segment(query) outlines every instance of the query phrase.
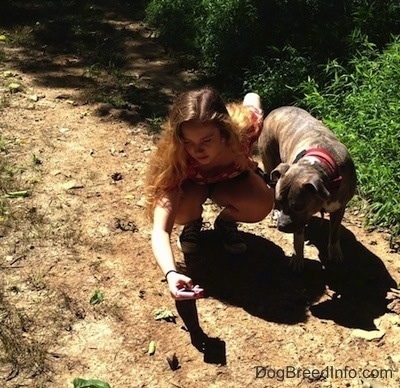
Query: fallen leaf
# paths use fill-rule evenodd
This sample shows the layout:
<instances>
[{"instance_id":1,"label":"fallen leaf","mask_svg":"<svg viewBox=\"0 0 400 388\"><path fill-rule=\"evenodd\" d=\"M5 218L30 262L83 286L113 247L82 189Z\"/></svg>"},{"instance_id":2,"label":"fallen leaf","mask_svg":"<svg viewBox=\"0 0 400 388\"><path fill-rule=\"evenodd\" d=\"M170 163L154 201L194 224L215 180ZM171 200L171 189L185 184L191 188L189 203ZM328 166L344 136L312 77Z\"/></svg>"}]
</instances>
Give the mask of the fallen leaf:
<instances>
[{"instance_id":1,"label":"fallen leaf","mask_svg":"<svg viewBox=\"0 0 400 388\"><path fill-rule=\"evenodd\" d=\"M19 191L11 192L5 194L5 197L8 198L19 198L26 197L30 195L30 192L27 190L23 190Z\"/></svg>"},{"instance_id":2,"label":"fallen leaf","mask_svg":"<svg viewBox=\"0 0 400 388\"><path fill-rule=\"evenodd\" d=\"M74 388L111 388L109 384L103 381L99 380L91 379L87 380L80 378L75 378L73 382Z\"/></svg>"},{"instance_id":3,"label":"fallen leaf","mask_svg":"<svg viewBox=\"0 0 400 388\"><path fill-rule=\"evenodd\" d=\"M157 320L165 320L169 322L175 322L176 317L174 313L168 309L164 307L162 308L156 309L154 312L154 319Z\"/></svg>"},{"instance_id":4,"label":"fallen leaf","mask_svg":"<svg viewBox=\"0 0 400 388\"><path fill-rule=\"evenodd\" d=\"M17 92L21 90L22 88L21 84L13 82L9 84L8 87L11 92Z\"/></svg>"},{"instance_id":5,"label":"fallen leaf","mask_svg":"<svg viewBox=\"0 0 400 388\"><path fill-rule=\"evenodd\" d=\"M10 78L15 76L16 75L13 71L9 70L7 70L3 72L3 76L7 78Z\"/></svg>"},{"instance_id":6,"label":"fallen leaf","mask_svg":"<svg viewBox=\"0 0 400 388\"><path fill-rule=\"evenodd\" d=\"M63 186L65 190L75 189L79 189L84 188L84 185L79 183L78 182L74 180L69 180L71 181L66 182Z\"/></svg>"},{"instance_id":7,"label":"fallen leaf","mask_svg":"<svg viewBox=\"0 0 400 388\"><path fill-rule=\"evenodd\" d=\"M40 99L39 98L37 95L34 94L32 95L27 96L27 99L32 100L30 101L36 102Z\"/></svg>"},{"instance_id":8,"label":"fallen leaf","mask_svg":"<svg viewBox=\"0 0 400 388\"><path fill-rule=\"evenodd\" d=\"M137 201L136 205L140 207L145 207L146 203L146 201L145 197L142 197L138 200L140 201Z\"/></svg>"},{"instance_id":9,"label":"fallen leaf","mask_svg":"<svg viewBox=\"0 0 400 388\"><path fill-rule=\"evenodd\" d=\"M373 330L369 331L360 329L354 329L351 333L351 335L356 337L365 339L369 341L378 340L380 340L385 334L385 332L381 330Z\"/></svg>"},{"instance_id":10,"label":"fallen leaf","mask_svg":"<svg viewBox=\"0 0 400 388\"><path fill-rule=\"evenodd\" d=\"M154 355L156 350L156 346L155 341L150 341L148 349L148 354L150 355Z\"/></svg>"}]
</instances>

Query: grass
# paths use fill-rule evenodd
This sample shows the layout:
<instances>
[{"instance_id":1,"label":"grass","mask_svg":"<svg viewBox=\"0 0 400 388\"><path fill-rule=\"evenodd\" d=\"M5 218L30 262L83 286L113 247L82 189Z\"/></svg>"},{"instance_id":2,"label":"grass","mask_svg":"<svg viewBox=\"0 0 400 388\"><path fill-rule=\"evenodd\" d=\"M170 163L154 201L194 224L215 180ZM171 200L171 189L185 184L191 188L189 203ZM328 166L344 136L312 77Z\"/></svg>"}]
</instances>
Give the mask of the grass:
<instances>
[{"instance_id":1,"label":"grass","mask_svg":"<svg viewBox=\"0 0 400 388\"><path fill-rule=\"evenodd\" d=\"M40 342L30 338L23 334L32 332L33 319L27 315L25 310L16 308L9 300L4 286L0 286L0 339L2 346L2 350L0 353L0 361L5 364L9 364L9 374L5 380L10 380L23 371L28 371L34 375L40 375L45 374L50 371L49 356L47 349L49 343Z\"/></svg>"},{"instance_id":2,"label":"grass","mask_svg":"<svg viewBox=\"0 0 400 388\"><path fill-rule=\"evenodd\" d=\"M161 125L162 125L164 121L164 117L159 116L155 115L151 115L153 116L147 118L147 121L150 127L150 131L153 133L157 134L161 132Z\"/></svg>"}]
</instances>

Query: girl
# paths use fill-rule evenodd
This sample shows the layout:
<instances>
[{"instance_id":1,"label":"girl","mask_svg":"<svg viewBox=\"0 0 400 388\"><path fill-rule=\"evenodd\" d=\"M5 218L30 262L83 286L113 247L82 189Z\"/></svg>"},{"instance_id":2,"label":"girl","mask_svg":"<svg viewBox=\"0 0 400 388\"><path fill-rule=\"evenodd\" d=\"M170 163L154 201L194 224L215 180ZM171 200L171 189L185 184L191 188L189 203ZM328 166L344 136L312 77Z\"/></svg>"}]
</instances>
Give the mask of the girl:
<instances>
[{"instance_id":1,"label":"girl","mask_svg":"<svg viewBox=\"0 0 400 388\"><path fill-rule=\"evenodd\" d=\"M158 264L165 275L172 296L177 300L181 300L179 289L193 289L192 279L177 271L170 240L171 232L174 224L185 225L178 240L178 246L184 254L195 253L199 248L200 232L202 225L202 205L209 197L223 209L215 220L214 227L219 233L224 247L230 254L240 254L246 251L246 245L237 230L237 222L255 223L263 220L271 210L273 205L273 192L257 172L257 163L251 159L252 144L257 140L262 127L263 115L259 96L254 93L247 94L242 103L233 103L226 105L218 93L210 86L182 93L174 103L155 152L149 164L146 186L148 203L147 212L153 218L152 249Z\"/></svg>"}]
</instances>

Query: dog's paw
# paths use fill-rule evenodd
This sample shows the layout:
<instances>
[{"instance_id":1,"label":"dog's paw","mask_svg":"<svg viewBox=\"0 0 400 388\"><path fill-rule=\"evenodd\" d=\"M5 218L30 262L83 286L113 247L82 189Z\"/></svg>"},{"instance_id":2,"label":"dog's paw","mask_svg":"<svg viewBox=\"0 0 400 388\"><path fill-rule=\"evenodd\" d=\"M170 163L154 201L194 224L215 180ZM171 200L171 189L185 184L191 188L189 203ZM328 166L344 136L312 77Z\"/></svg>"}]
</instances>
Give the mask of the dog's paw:
<instances>
[{"instance_id":1,"label":"dog's paw","mask_svg":"<svg viewBox=\"0 0 400 388\"><path fill-rule=\"evenodd\" d=\"M343 255L340 244L338 241L337 243L331 244L328 245L328 257L330 261L337 262L342 262L343 260Z\"/></svg>"},{"instance_id":2,"label":"dog's paw","mask_svg":"<svg viewBox=\"0 0 400 388\"><path fill-rule=\"evenodd\" d=\"M268 226L271 228L277 228L279 216L280 216L280 211L274 208L270 214Z\"/></svg>"}]
</instances>

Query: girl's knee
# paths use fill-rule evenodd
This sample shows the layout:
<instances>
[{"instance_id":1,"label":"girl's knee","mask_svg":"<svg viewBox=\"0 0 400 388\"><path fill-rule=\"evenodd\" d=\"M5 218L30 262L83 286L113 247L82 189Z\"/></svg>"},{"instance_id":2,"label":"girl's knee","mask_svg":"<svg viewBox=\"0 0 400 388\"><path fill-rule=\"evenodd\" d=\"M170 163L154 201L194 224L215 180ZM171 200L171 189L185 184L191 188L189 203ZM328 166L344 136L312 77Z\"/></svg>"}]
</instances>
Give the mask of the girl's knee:
<instances>
[{"instance_id":1,"label":"girl's knee","mask_svg":"<svg viewBox=\"0 0 400 388\"><path fill-rule=\"evenodd\" d=\"M253 220L250 222L260 222L264 220L269 214L271 211L273 206L271 203L267 202L266 203L260 204L255 210L253 214Z\"/></svg>"},{"instance_id":2,"label":"girl's knee","mask_svg":"<svg viewBox=\"0 0 400 388\"><path fill-rule=\"evenodd\" d=\"M264 207L262 211L260 212L262 217L260 221L267 217L271 212L273 208L273 202L271 201L272 202L267 202Z\"/></svg>"},{"instance_id":3,"label":"girl's knee","mask_svg":"<svg viewBox=\"0 0 400 388\"><path fill-rule=\"evenodd\" d=\"M252 222L259 222L265 219L269 214L272 210L274 205L274 196L272 191L270 192L268 191L265 195L260 198L257 202L253 204L254 208L254 221Z\"/></svg>"}]
</instances>

